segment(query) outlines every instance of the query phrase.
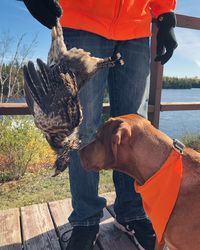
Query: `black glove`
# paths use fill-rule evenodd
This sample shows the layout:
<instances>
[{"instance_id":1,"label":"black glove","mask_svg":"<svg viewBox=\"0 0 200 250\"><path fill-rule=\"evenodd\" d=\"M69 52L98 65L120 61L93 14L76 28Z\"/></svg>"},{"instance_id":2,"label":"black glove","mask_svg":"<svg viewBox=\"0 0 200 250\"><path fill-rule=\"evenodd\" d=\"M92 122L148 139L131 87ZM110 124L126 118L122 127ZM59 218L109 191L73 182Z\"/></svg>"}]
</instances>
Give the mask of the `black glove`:
<instances>
[{"instance_id":1,"label":"black glove","mask_svg":"<svg viewBox=\"0 0 200 250\"><path fill-rule=\"evenodd\" d=\"M35 18L41 23L45 26L51 29L52 27L56 25L57 21L57 17L58 18L61 16L62 12L62 10L57 0L23 0L27 8L30 12L34 18Z\"/></svg>"},{"instance_id":2,"label":"black glove","mask_svg":"<svg viewBox=\"0 0 200 250\"><path fill-rule=\"evenodd\" d=\"M174 13L172 12L167 12L169 13L165 13L158 16L157 23L158 28L157 39L157 54L155 60L156 61L160 61L162 65L166 63L172 56L174 51L178 45L176 39L174 32L174 28L176 25L176 17Z\"/></svg>"}]
</instances>

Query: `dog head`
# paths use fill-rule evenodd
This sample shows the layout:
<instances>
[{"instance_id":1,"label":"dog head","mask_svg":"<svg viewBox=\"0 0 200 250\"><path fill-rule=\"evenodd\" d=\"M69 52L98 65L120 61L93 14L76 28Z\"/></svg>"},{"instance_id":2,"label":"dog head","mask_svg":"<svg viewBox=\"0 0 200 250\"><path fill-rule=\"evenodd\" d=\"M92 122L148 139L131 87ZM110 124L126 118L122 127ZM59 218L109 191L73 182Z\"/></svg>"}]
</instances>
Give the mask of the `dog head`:
<instances>
[{"instance_id":1,"label":"dog head","mask_svg":"<svg viewBox=\"0 0 200 250\"><path fill-rule=\"evenodd\" d=\"M96 138L90 143L84 147L79 151L82 165L85 169L98 171L104 169L112 169L121 170L122 166L126 164L130 163L130 150L134 145L134 134L138 134L136 132L137 128L141 122L141 120L146 120L136 115L125 115L127 116L122 116L110 119L100 128L96 134Z\"/></svg>"}]
</instances>

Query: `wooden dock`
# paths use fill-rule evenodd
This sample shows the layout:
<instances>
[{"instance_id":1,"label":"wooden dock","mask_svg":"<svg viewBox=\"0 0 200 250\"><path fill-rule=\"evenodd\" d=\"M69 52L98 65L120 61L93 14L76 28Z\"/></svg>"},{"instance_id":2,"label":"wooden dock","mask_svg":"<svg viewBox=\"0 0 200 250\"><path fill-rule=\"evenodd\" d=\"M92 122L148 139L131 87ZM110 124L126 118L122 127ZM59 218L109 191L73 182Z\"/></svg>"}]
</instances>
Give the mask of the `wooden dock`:
<instances>
[{"instance_id":1,"label":"wooden dock","mask_svg":"<svg viewBox=\"0 0 200 250\"><path fill-rule=\"evenodd\" d=\"M19 250L23 249L28 250L46 250L50 249L55 250L66 249L67 243L62 241L61 240L61 235L68 230L72 228L71 227L67 219L72 210L70 198L65 200L55 201L42 204L37 204L20 208L4 210L0 211L0 250ZM132 238L114 226L114 212L112 206L114 199L114 193L104 194L107 200L107 206L104 210L104 216L101 221L100 228L100 233L94 249L97 250L138 250L133 238ZM64 239L69 238L71 233L70 231Z\"/></svg>"}]
</instances>

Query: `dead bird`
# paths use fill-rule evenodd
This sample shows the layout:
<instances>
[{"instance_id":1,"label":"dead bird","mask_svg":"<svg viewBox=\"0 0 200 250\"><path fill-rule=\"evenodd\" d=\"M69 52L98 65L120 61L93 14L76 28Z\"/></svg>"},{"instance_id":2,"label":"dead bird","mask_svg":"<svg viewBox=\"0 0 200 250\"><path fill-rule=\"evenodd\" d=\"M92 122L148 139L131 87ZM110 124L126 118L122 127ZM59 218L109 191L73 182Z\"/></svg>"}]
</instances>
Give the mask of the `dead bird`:
<instances>
[{"instance_id":1,"label":"dead bird","mask_svg":"<svg viewBox=\"0 0 200 250\"><path fill-rule=\"evenodd\" d=\"M27 65L24 66L24 87L27 103L34 117L35 124L43 133L51 148L55 151L57 158L54 165L55 169L54 177L67 168L69 161L69 151L73 149L77 149L79 144L78 131L82 118L82 110L79 99L78 93L81 88L99 69L107 67L113 67L116 65L123 65L123 60L118 52L114 58L109 57L104 59L91 56L91 54L82 49L74 48L67 50L63 36L62 28L58 20L56 27L52 27L52 40L51 47L48 54L47 64L40 59L37 59L37 64L38 68L36 69L33 62L29 61Z\"/></svg>"}]
</instances>

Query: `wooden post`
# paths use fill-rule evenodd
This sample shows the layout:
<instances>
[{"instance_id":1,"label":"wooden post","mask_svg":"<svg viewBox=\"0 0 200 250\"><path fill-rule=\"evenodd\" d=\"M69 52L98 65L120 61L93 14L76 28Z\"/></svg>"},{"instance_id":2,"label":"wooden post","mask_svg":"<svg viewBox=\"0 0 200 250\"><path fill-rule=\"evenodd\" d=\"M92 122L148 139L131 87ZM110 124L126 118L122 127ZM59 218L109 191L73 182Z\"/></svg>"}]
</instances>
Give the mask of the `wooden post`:
<instances>
[{"instance_id":1,"label":"wooden post","mask_svg":"<svg viewBox=\"0 0 200 250\"><path fill-rule=\"evenodd\" d=\"M150 84L150 88L149 105L153 105L155 107L154 108L153 112L149 113L148 117L152 124L157 128L159 127L160 109L161 96L162 86L163 70L163 66L159 63L154 61L156 54L156 40L157 28L155 23L153 23L152 26L152 33L153 33L151 41L151 69Z\"/></svg>"}]
</instances>

